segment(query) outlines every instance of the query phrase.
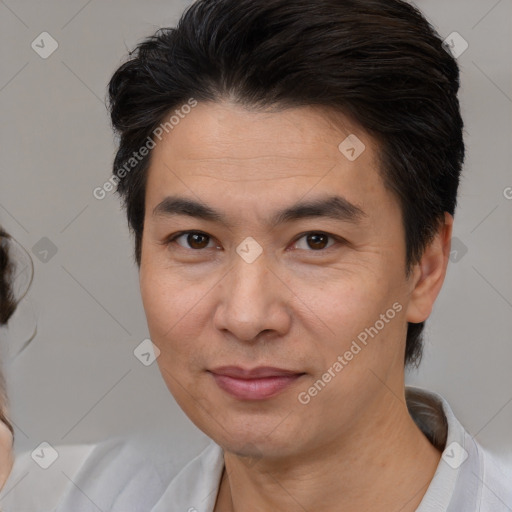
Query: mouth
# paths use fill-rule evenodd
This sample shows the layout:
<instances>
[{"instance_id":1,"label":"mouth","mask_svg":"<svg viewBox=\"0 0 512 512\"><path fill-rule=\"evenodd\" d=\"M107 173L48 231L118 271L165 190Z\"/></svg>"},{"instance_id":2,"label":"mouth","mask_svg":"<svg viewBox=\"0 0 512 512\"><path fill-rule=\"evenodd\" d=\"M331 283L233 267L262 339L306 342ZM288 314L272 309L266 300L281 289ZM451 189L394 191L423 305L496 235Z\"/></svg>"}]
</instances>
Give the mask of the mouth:
<instances>
[{"instance_id":1,"label":"mouth","mask_svg":"<svg viewBox=\"0 0 512 512\"><path fill-rule=\"evenodd\" d=\"M207 371L213 376L216 383L223 391L236 398L243 400L261 400L270 398L278 394L283 391L302 377L305 373L292 370L270 367L259 367L252 369L244 369L240 367L230 366L226 366Z\"/></svg>"}]
</instances>

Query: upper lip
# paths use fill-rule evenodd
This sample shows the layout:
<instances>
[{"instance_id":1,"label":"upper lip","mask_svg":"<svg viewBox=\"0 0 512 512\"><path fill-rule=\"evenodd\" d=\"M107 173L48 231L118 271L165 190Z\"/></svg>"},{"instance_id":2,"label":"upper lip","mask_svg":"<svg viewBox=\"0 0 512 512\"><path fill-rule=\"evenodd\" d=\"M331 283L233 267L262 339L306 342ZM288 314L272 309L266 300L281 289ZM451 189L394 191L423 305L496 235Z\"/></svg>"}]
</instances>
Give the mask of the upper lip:
<instances>
[{"instance_id":1,"label":"upper lip","mask_svg":"<svg viewBox=\"0 0 512 512\"><path fill-rule=\"evenodd\" d=\"M290 376L302 374L303 372L273 367L258 367L250 369L245 369L241 367L233 366L221 366L209 371L215 374L242 379L252 379L285 376Z\"/></svg>"}]
</instances>

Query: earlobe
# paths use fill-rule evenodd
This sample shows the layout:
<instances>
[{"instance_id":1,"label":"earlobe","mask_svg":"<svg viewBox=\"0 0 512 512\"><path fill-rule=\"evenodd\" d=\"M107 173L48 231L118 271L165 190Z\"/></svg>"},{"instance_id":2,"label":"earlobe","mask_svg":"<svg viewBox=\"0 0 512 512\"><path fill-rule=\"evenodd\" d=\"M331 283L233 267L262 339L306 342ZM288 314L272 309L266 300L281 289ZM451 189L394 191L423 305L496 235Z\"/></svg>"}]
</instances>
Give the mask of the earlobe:
<instances>
[{"instance_id":1,"label":"earlobe","mask_svg":"<svg viewBox=\"0 0 512 512\"><path fill-rule=\"evenodd\" d=\"M450 214L445 212L444 222L440 224L439 228L434 238L426 248L420 260L414 267L411 278L411 284L412 288L410 297L410 301L407 308L406 318L408 322L417 323L425 321L430 315L435 301L441 289L446 273L450 252L453 218Z\"/></svg>"}]
</instances>

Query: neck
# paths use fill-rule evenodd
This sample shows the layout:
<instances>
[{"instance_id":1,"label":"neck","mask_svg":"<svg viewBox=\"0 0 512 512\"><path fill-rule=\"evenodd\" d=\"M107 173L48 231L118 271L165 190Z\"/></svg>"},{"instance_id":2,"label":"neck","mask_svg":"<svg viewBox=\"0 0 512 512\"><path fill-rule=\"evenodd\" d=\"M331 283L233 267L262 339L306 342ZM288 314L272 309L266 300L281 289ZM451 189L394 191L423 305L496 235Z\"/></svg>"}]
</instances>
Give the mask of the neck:
<instances>
[{"instance_id":1,"label":"neck","mask_svg":"<svg viewBox=\"0 0 512 512\"><path fill-rule=\"evenodd\" d=\"M225 467L217 499L216 512L253 512L265 510L286 511L299 509L329 512L370 510L411 512L417 509L433 477L442 453L434 448L416 425L408 412L402 387L400 399L393 393L387 393L388 400L382 401L379 410L360 417L355 425L338 439L298 458L282 460L260 460L254 465L248 465L235 455L228 452L224 453Z\"/></svg>"}]
</instances>

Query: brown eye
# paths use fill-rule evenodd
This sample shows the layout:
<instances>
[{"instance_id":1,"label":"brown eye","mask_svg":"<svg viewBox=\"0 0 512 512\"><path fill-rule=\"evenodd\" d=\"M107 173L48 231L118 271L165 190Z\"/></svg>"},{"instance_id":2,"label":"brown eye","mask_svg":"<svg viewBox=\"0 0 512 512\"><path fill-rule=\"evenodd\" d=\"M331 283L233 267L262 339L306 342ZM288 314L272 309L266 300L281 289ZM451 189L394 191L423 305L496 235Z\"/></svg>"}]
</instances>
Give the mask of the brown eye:
<instances>
[{"instance_id":1,"label":"brown eye","mask_svg":"<svg viewBox=\"0 0 512 512\"><path fill-rule=\"evenodd\" d=\"M209 237L206 235L198 233L191 233L187 235L187 242L191 248L196 249L202 249L208 246Z\"/></svg>"},{"instance_id":2,"label":"brown eye","mask_svg":"<svg viewBox=\"0 0 512 512\"><path fill-rule=\"evenodd\" d=\"M169 243L175 242L181 247L185 249L201 250L209 247L212 242L211 237L205 233L197 232L183 232L175 236L170 239Z\"/></svg>"},{"instance_id":3,"label":"brown eye","mask_svg":"<svg viewBox=\"0 0 512 512\"><path fill-rule=\"evenodd\" d=\"M312 252L316 251L320 251L325 249L333 245L334 241L334 237L325 233L319 232L312 232L304 235L298 239L295 243L296 248Z\"/></svg>"},{"instance_id":4,"label":"brown eye","mask_svg":"<svg viewBox=\"0 0 512 512\"><path fill-rule=\"evenodd\" d=\"M328 242L329 237L327 235L323 234L311 234L307 235L307 240L308 246L315 250L320 249L324 249L326 246Z\"/></svg>"}]
</instances>

